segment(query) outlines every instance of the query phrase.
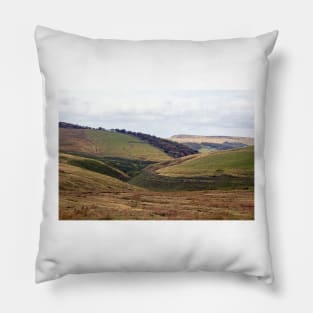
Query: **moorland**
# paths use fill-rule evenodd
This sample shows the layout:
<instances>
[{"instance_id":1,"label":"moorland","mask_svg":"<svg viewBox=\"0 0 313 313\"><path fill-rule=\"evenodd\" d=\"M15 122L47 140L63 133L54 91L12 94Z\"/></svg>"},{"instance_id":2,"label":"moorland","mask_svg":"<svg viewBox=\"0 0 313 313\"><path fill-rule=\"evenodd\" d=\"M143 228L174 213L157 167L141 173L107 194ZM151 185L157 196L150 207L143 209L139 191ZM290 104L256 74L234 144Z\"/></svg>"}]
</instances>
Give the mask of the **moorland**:
<instances>
[{"instance_id":1,"label":"moorland","mask_svg":"<svg viewBox=\"0 0 313 313\"><path fill-rule=\"evenodd\" d=\"M254 219L254 152L253 139L241 137L215 137L195 136L177 135L167 139L147 134L121 129L94 128L60 122L59 127L59 218L63 220L248 220Z\"/></svg>"}]
</instances>

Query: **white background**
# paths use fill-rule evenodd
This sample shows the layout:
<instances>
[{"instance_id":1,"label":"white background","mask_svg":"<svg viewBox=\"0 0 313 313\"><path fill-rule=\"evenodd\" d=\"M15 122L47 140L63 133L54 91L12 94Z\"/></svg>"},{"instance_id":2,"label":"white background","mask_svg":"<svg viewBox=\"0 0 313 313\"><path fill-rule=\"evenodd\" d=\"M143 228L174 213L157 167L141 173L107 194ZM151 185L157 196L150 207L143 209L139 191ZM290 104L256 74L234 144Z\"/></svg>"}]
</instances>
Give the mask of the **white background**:
<instances>
[{"instance_id":1,"label":"white background","mask_svg":"<svg viewBox=\"0 0 313 313\"><path fill-rule=\"evenodd\" d=\"M139 312L241 312L312 312L313 244L312 166L313 154L312 132L313 127L312 90L313 51L312 32L313 26L311 1L262 0L210 1L157 0L107 1L56 0L52 1L36 0L21 1L12 0L0 2L0 175L1 214L0 237L1 250L0 311L5 312ZM275 29L281 30L272 60L268 90L266 140L268 212L273 259L276 281L271 287L260 282L235 275L200 273L192 274L101 274L70 276L53 282L34 285L34 264L38 244L43 186L43 173L45 161L41 83L33 37L33 31L36 24L93 37L135 39L150 39L159 38L205 40L209 39L257 35Z\"/></svg>"}]
</instances>

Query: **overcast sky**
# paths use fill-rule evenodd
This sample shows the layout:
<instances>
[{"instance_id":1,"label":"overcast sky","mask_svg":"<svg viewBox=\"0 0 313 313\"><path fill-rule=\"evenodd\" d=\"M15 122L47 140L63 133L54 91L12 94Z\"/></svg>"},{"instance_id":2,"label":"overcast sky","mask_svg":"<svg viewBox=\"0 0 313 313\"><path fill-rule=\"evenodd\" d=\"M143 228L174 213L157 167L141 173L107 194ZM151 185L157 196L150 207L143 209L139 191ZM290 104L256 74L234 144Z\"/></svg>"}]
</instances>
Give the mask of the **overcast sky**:
<instances>
[{"instance_id":1,"label":"overcast sky","mask_svg":"<svg viewBox=\"0 0 313 313\"><path fill-rule=\"evenodd\" d=\"M253 92L249 91L225 90L214 91L204 90L187 90L183 91L134 91L128 92L124 91L111 93L100 91L79 92L75 91L63 91L58 94L59 116L60 121L74 123L86 126L97 127L101 126L107 129L116 128L121 128L134 131L138 131L166 138L179 134L208 135L221 135L254 137L254 109Z\"/></svg>"}]
</instances>

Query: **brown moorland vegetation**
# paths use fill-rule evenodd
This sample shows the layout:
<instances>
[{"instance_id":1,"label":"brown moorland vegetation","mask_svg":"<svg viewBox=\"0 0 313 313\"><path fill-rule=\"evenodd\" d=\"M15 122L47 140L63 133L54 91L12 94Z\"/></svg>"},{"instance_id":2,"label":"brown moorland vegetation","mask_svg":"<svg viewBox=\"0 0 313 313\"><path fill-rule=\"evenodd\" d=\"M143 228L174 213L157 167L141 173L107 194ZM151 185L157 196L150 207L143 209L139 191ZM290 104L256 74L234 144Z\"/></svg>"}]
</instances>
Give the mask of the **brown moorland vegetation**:
<instances>
[{"instance_id":1,"label":"brown moorland vegetation","mask_svg":"<svg viewBox=\"0 0 313 313\"><path fill-rule=\"evenodd\" d=\"M162 192L156 192L133 186L114 178L66 164L60 164L60 199L59 208L60 219L79 220L123 220L127 219L142 220L152 219L157 220L219 220L223 219L230 220L250 220L254 218L254 199L253 192L245 190L216 190L194 191Z\"/></svg>"}]
</instances>

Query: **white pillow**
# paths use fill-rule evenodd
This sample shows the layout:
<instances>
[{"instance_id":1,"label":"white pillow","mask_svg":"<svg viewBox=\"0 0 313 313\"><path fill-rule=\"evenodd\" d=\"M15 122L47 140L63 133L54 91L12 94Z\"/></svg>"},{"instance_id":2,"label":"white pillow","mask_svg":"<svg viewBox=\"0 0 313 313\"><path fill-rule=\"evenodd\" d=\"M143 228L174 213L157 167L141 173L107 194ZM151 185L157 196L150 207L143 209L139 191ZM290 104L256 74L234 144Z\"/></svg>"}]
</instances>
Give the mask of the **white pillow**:
<instances>
[{"instance_id":1,"label":"white pillow","mask_svg":"<svg viewBox=\"0 0 313 313\"><path fill-rule=\"evenodd\" d=\"M224 271L237 272L263 279L269 284L272 280L272 273L268 237L264 193L264 105L269 55L273 49L278 33L274 32L251 38L196 42L192 41L157 40L138 41L90 39L38 26L35 35L45 95L47 149L48 159L46 169L45 192L39 251L36 266L36 281L41 282L58 278L67 274L112 271Z\"/></svg>"}]
</instances>

